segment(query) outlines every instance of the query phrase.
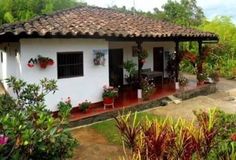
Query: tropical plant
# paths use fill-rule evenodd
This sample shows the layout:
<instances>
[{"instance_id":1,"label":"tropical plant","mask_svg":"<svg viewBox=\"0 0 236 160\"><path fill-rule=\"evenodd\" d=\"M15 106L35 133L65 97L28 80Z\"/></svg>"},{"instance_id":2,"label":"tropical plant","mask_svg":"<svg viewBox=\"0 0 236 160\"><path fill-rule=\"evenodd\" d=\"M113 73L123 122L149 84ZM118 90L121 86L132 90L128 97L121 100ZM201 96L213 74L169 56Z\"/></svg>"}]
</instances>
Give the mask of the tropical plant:
<instances>
[{"instance_id":1,"label":"tropical plant","mask_svg":"<svg viewBox=\"0 0 236 160\"><path fill-rule=\"evenodd\" d=\"M6 80L8 85L13 91L15 95L14 98L7 95L0 96L0 138L5 140L0 147L0 159L19 159L23 160L34 159L65 159L71 157L73 153L73 149L77 143L76 141L67 130L64 129L64 125L68 123L68 114L58 114L61 115L57 118L54 118L50 111L46 110L45 100L45 96L49 94L49 93L53 93L57 90L56 81L50 80L45 79L41 80L39 85L33 84L29 84L22 80L16 79L15 77L11 77ZM71 108L68 108L63 111L69 112ZM63 112L59 110L59 113Z\"/></svg>"},{"instance_id":2,"label":"tropical plant","mask_svg":"<svg viewBox=\"0 0 236 160\"><path fill-rule=\"evenodd\" d=\"M128 74L126 78L126 81L129 83L127 84L132 84L132 81L134 81L136 76L137 71L136 70L136 64L131 60L127 60L127 61L123 63L124 68Z\"/></svg>"},{"instance_id":3,"label":"tropical plant","mask_svg":"<svg viewBox=\"0 0 236 160\"><path fill-rule=\"evenodd\" d=\"M192 122L192 123L186 121L182 119L179 119L176 121L171 120L173 119L167 118L165 120L159 121L156 120L152 121L146 119L146 121L138 122L136 120L136 113L133 120L130 119L130 113L127 115L120 116L116 118L117 126L127 146L131 147L132 151L132 156L133 160L150 160L173 159L179 159L188 160L196 158L197 159L205 159L209 158L210 154L218 143L216 140L216 137L219 130L217 124L217 113L215 109L209 111L209 113L202 111L194 112L197 118L196 123Z\"/></svg>"}]
</instances>

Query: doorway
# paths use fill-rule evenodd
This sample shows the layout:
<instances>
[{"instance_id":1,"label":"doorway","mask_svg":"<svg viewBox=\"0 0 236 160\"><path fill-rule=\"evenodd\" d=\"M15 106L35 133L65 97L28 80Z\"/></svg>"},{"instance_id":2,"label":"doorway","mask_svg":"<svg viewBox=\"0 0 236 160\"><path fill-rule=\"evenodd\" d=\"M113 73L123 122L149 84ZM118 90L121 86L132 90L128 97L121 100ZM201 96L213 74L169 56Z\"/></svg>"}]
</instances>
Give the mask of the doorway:
<instances>
[{"instance_id":1,"label":"doorway","mask_svg":"<svg viewBox=\"0 0 236 160\"><path fill-rule=\"evenodd\" d=\"M109 49L109 82L111 86L116 86L114 87L122 86L123 84L123 49Z\"/></svg>"},{"instance_id":2,"label":"doorway","mask_svg":"<svg viewBox=\"0 0 236 160\"><path fill-rule=\"evenodd\" d=\"M153 49L153 67L154 71L156 71L163 72L164 70L164 48L162 47L156 47L154 48Z\"/></svg>"}]
</instances>

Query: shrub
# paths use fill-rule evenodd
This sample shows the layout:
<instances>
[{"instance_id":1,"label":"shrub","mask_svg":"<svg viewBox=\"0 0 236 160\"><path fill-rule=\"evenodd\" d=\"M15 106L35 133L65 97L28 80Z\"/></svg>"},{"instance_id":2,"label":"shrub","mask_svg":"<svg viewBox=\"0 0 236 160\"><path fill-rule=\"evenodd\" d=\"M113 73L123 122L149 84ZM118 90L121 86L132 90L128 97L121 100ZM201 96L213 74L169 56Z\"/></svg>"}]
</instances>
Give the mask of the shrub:
<instances>
[{"instance_id":1,"label":"shrub","mask_svg":"<svg viewBox=\"0 0 236 160\"><path fill-rule=\"evenodd\" d=\"M69 96L65 102L62 101L58 103L58 108L59 112L58 110L58 116L61 118L69 118L71 109L72 109L72 106L70 97Z\"/></svg>"},{"instance_id":2,"label":"shrub","mask_svg":"<svg viewBox=\"0 0 236 160\"><path fill-rule=\"evenodd\" d=\"M215 110L210 110L209 113L203 112L204 111L194 112L197 118L196 123L190 123L182 119L180 119L176 122L169 118L168 118L163 121L151 121L147 120L142 123L136 122L136 118L133 119L133 122L130 118L130 114L116 118L117 126L127 146L131 147L133 160L146 160L169 159L178 159L189 160L194 158L201 159L207 159L209 155L217 144L216 137L218 132L217 119L217 115Z\"/></svg>"},{"instance_id":3,"label":"shrub","mask_svg":"<svg viewBox=\"0 0 236 160\"><path fill-rule=\"evenodd\" d=\"M149 82L149 79L147 78L145 78L141 80L141 82L142 96L144 100L148 100L150 97L155 91L155 84L153 82Z\"/></svg>"},{"instance_id":4,"label":"shrub","mask_svg":"<svg viewBox=\"0 0 236 160\"><path fill-rule=\"evenodd\" d=\"M3 135L9 139L6 144L0 146L0 159L19 159L23 160L34 159L48 159L52 160L61 159L65 159L71 157L73 149L77 143L75 139L71 136L69 132L62 127L68 123L67 114L60 114L59 118L54 118L50 112L46 108L44 101L45 96L50 93L54 93L57 89L56 82L53 80L49 80L45 79L41 80L39 85L33 84L27 84L26 82L17 79L11 76L7 81L8 86L12 88L16 98L12 98L7 95L0 96L0 135ZM68 113L69 113L70 108L63 110Z\"/></svg>"}]
</instances>

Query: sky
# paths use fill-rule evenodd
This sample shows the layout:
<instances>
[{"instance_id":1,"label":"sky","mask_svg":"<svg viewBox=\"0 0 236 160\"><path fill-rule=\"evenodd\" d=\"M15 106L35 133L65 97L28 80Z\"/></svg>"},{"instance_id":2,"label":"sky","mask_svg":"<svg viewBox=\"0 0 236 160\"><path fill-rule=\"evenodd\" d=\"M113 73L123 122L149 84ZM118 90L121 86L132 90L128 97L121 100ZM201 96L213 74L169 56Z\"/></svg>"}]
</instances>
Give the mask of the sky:
<instances>
[{"instance_id":1,"label":"sky","mask_svg":"<svg viewBox=\"0 0 236 160\"><path fill-rule=\"evenodd\" d=\"M211 19L218 15L231 16L235 24L236 22L236 0L197 0L197 4L202 8L204 12L206 17L209 19ZM157 8L161 9L161 6L167 2L167 0L84 0L83 1L88 3L90 5L94 5L102 7L106 7L116 5L120 7L125 6L128 8L130 8L134 6L134 1L135 1L135 8L139 10L148 11L153 11L153 8Z\"/></svg>"}]
</instances>

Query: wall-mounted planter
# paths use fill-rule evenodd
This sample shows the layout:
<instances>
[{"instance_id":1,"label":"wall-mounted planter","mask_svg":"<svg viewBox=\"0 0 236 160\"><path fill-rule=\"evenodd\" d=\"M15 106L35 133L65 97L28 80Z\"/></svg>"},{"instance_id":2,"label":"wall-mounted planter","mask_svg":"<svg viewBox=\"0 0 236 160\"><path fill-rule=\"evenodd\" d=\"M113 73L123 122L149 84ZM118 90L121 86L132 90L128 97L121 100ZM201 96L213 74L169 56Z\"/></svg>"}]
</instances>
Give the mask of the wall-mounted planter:
<instances>
[{"instance_id":1,"label":"wall-mounted planter","mask_svg":"<svg viewBox=\"0 0 236 160\"><path fill-rule=\"evenodd\" d=\"M54 63L53 59L52 59L48 57L44 57L39 55L38 58L32 58L29 60L27 65L29 65L27 66L31 68L38 64L40 67L40 68L45 69L48 67L46 66L50 66L54 64Z\"/></svg>"}]
</instances>

